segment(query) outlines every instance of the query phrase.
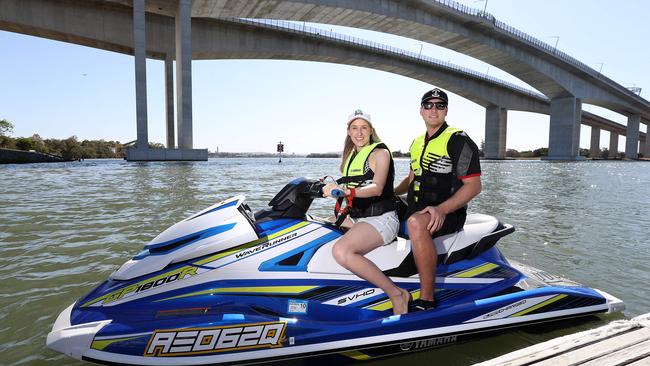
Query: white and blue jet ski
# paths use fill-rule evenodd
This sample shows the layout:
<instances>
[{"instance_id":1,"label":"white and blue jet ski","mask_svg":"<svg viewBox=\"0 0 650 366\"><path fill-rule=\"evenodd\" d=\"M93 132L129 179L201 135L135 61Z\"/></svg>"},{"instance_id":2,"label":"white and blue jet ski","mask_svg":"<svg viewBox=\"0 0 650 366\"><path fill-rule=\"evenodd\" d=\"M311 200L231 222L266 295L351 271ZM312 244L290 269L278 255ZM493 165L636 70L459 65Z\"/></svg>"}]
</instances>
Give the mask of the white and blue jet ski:
<instances>
[{"instance_id":1,"label":"white and blue jet ski","mask_svg":"<svg viewBox=\"0 0 650 366\"><path fill-rule=\"evenodd\" d=\"M242 195L216 204L170 227L145 246L143 251L125 263L92 291L71 305L60 314L47 338L48 347L74 358L102 364L161 365L243 364L313 357L339 359L334 362L371 358L442 346L497 329L600 313L619 312L625 308L622 301L608 294L524 265L508 262L494 245L502 237L513 232L514 228L490 216L471 214L461 232L434 239L439 255L436 282L437 309L392 316L391 303L382 291L338 265L331 255L332 244L344 233L341 229L307 214L313 198L321 196L322 182L299 178L286 185L269 203L270 208L252 214ZM399 287L409 290L415 300L419 297L419 283L408 238L400 238L367 254Z\"/></svg>"}]
</instances>

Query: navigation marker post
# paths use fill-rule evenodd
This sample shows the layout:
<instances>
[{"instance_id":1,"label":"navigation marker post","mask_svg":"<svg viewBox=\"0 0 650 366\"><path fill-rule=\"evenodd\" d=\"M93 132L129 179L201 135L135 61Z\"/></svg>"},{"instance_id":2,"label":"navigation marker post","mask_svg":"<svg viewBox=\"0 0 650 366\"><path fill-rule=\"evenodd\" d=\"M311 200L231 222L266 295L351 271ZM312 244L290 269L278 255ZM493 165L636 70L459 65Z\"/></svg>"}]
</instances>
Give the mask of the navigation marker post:
<instances>
[{"instance_id":1,"label":"navigation marker post","mask_svg":"<svg viewBox=\"0 0 650 366\"><path fill-rule=\"evenodd\" d=\"M279 163L283 162L282 161L281 158L281 155L284 150L284 146L282 142L280 141L277 145L277 151L279 154Z\"/></svg>"}]
</instances>

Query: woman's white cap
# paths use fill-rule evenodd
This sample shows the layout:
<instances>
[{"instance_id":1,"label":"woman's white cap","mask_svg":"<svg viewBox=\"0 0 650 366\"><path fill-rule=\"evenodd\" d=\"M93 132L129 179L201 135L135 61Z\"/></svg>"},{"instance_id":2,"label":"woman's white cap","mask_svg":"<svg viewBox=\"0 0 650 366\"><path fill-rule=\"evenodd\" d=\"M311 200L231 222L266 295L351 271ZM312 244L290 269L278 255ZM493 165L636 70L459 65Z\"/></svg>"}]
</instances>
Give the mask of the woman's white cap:
<instances>
[{"instance_id":1,"label":"woman's white cap","mask_svg":"<svg viewBox=\"0 0 650 366\"><path fill-rule=\"evenodd\" d=\"M361 109L357 109L350 115L349 115L347 123L348 125L354 120L359 118L364 120L368 122L368 123L372 123L371 121L371 117L369 114L365 114Z\"/></svg>"}]
</instances>

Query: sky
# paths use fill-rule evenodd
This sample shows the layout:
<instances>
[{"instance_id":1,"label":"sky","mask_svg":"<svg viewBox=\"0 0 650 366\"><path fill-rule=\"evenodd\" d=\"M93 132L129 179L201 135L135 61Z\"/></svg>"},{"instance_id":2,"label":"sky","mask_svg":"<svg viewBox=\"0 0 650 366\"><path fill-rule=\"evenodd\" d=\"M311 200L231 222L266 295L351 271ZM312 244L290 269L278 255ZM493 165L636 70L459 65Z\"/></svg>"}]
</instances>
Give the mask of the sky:
<instances>
[{"instance_id":1,"label":"sky","mask_svg":"<svg viewBox=\"0 0 650 366\"><path fill-rule=\"evenodd\" d=\"M193 147L225 152L274 152L277 142L283 141L286 153L319 153L341 151L344 139L347 116L357 108L371 114L376 131L392 150L407 151L413 138L424 132L424 124L419 114L419 101L422 94L435 86L402 76L358 67L314 62L273 60L203 60L192 62L193 82ZM80 139L130 141L136 139L134 61L132 56L8 32L0 31L0 118L14 123L14 137L38 134L44 138L67 138L74 135ZM650 29L647 16L650 12L650 2L643 0L623 0L616 2L600 0L465 0L462 4L489 12L499 20L559 49L623 85L641 87L641 96L650 100ZM447 49L415 40L379 33L329 25L307 24L416 52L459 65L529 88L527 84L493 66ZM507 147L522 151L548 146L549 116L532 113L508 111ZM163 61L147 60L148 129L150 142L166 143ZM485 108L450 92L448 122L465 130L478 145L484 138L485 124ZM583 109L623 124L627 121L626 117L598 107L583 104ZM591 127L581 126L580 147L589 148ZM601 131L600 147L609 147L609 132ZM625 151L625 137L619 136L619 151Z\"/></svg>"}]
</instances>

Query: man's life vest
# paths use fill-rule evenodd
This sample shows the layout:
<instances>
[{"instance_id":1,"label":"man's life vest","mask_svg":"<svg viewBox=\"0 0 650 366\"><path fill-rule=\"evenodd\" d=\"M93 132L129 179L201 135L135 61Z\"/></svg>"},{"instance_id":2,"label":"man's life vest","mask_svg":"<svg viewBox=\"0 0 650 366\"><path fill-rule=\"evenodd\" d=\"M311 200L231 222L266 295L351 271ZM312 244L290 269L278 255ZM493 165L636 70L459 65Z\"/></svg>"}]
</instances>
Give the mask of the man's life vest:
<instances>
[{"instance_id":1,"label":"man's life vest","mask_svg":"<svg viewBox=\"0 0 650 366\"><path fill-rule=\"evenodd\" d=\"M410 148L410 154L411 158L410 167L414 174L414 179L409 186L407 199L410 213L420 210L428 206L436 206L447 200L463 185L453 170L452 160L447 150L447 145L453 134L463 131L457 128L448 126L437 136L428 140L426 133L414 139Z\"/></svg>"}]
</instances>

